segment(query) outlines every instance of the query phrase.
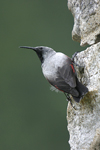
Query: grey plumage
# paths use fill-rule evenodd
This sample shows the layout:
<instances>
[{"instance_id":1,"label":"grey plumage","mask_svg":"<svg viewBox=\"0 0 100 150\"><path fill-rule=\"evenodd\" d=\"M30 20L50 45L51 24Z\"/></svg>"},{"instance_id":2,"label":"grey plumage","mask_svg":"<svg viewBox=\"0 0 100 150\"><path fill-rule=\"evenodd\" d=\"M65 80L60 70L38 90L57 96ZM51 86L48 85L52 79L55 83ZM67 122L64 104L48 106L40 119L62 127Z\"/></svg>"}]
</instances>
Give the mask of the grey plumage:
<instances>
[{"instance_id":1,"label":"grey plumage","mask_svg":"<svg viewBox=\"0 0 100 150\"><path fill-rule=\"evenodd\" d=\"M60 52L57 52L52 49L52 48L41 46L37 47L33 47L21 46L21 48L26 48L34 50L37 54L41 62L41 65L43 74L50 84L59 90L65 93L71 94L75 101L78 102L79 102L88 91L87 87L86 87L78 81L75 71L75 69L72 60L66 55Z\"/></svg>"}]
</instances>

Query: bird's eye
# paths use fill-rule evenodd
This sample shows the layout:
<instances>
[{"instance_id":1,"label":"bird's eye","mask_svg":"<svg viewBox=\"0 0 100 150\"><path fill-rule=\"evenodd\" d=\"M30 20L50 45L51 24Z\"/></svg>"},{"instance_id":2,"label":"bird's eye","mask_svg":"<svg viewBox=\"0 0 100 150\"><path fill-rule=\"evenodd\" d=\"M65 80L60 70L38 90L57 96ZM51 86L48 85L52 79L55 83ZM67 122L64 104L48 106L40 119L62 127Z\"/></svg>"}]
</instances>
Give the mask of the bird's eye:
<instances>
[{"instance_id":1,"label":"bird's eye","mask_svg":"<svg viewBox=\"0 0 100 150\"><path fill-rule=\"evenodd\" d=\"M44 48L40 47L41 50Z\"/></svg>"}]
</instances>

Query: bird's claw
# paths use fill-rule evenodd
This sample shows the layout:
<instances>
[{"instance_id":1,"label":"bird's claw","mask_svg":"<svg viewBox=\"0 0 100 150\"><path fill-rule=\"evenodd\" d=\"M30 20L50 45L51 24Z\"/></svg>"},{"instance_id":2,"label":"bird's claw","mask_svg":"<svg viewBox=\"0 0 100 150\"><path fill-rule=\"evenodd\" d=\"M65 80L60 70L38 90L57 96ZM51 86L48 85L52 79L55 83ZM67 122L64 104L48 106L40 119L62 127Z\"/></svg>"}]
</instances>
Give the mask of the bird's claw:
<instances>
[{"instance_id":1,"label":"bird's claw","mask_svg":"<svg viewBox=\"0 0 100 150\"><path fill-rule=\"evenodd\" d=\"M71 59L73 63L74 64L79 67L79 71L82 72L84 72L84 67L86 66L81 66L74 61L75 56L76 58L77 53L80 53L78 51L73 54Z\"/></svg>"},{"instance_id":2,"label":"bird's claw","mask_svg":"<svg viewBox=\"0 0 100 150\"><path fill-rule=\"evenodd\" d=\"M72 56L71 60L74 62L74 59L79 52L78 50L77 52L75 52Z\"/></svg>"},{"instance_id":3,"label":"bird's claw","mask_svg":"<svg viewBox=\"0 0 100 150\"><path fill-rule=\"evenodd\" d=\"M68 101L69 101L72 107L75 109L75 107L73 105L70 97L68 93L66 96L66 93L64 93L67 99L65 100Z\"/></svg>"}]
</instances>

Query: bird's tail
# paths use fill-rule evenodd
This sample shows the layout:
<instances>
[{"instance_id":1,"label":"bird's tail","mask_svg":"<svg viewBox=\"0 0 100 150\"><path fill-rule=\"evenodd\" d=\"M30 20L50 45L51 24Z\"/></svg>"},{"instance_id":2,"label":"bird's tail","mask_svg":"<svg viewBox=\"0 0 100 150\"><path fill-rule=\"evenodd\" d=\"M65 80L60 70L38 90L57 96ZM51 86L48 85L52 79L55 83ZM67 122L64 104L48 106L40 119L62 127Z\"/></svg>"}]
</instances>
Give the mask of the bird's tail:
<instances>
[{"instance_id":1,"label":"bird's tail","mask_svg":"<svg viewBox=\"0 0 100 150\"><path fill-rule=\"evenodd\" d=\"M73 98L76 102L80 102L81 99L87 94L88 90L88 88L78 81L78 78L76 84L77 82L77 84L76 88L79 93L79 97L72 96Z\"/></svg>"}]
</instances>

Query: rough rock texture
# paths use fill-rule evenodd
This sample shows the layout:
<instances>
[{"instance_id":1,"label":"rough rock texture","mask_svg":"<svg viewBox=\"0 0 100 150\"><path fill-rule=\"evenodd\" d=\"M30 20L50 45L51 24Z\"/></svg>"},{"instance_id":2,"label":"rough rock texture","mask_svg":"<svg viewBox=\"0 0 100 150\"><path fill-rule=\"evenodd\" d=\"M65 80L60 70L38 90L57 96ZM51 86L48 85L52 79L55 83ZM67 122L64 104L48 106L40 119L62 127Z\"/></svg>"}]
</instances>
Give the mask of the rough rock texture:
<instances>
[{"instance_id":1,"label":"rough rock texture","mask_svg":"<svg viewBox=\"0 0 100 150\"><path fill-rule=\"evenodd\" d=\"M68 129L70 136L69 142L71 149L72 150L100 150L100 43L98 43L77 54L76 58L75 56L75 61L81 66L85 66L83 70L78 67L76 67L78 78L82 83L88 87L89 91L86 96L82 99L80 103L75 103L77 102L73 101L73 106L74 104L75 110L70 104L69 102L67 112Z\"/></svg>"},{"instance_id":2,"label":"rough rock texture","mask_svg":"<svg viewBox=\"0 0 100 150\"><path fill-rule=\"evenodd\" d=\"M87 44L91 45L98 42L99 40L100 42L100 0L68 0L68 7L69 9L72 13L74 17L74 25L72 33L72 36L73 40L80 42L80 45L83 46L87 45Z\"/></svg>"},{"instance_id":3,"label":"rough rock texture","mask_svg":"<svg viewBox=\"0 0 100 150\"><path fill-rule=\"evenodd\" d=\"M90 150L100 150L100 129L99 127L96 131L96 135L95 135L92 143L89 149Z\"/></svg>"}]
</instances>

